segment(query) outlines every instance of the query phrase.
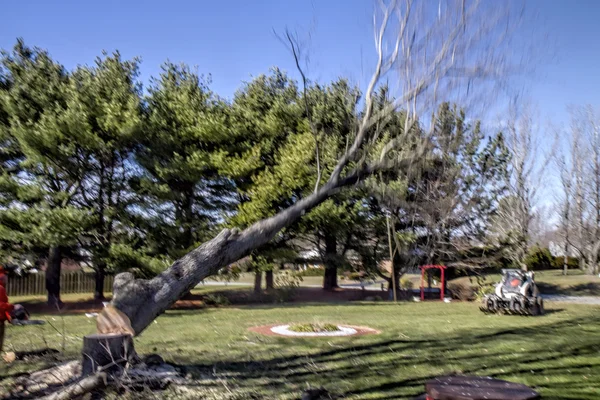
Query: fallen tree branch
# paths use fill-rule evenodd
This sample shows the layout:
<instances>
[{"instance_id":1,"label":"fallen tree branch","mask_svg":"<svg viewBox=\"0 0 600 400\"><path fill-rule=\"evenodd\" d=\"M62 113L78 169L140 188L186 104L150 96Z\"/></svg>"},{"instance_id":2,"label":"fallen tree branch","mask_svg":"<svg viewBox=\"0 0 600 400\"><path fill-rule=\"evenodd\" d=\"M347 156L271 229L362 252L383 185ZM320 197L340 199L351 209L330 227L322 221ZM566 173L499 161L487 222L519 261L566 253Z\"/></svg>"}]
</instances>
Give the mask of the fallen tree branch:
<instances>
[{"instance_id":1,"label":"fallen tree branch","mask_svg":"<svg viewBox=\"0 0 600 400\"><path fill-rule=\"evenodd\" d=\"M84 378L56 392L41 398L43 400L69 400L83 395L98 389L104 388L107 383L107 375L104 373L99 373Z\"/></svg>"}]
</instances>

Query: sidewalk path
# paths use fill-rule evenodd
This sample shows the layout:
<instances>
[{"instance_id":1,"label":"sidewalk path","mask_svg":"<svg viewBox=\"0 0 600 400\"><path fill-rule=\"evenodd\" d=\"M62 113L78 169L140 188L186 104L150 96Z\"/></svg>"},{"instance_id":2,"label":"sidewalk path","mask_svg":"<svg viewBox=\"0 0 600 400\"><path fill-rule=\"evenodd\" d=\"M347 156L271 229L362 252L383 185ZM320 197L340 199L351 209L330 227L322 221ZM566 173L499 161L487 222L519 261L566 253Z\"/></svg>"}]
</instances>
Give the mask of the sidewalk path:
<instances>
[{"instance_id":1,"label":"sidewalk path","mask_svg":"<svg viewBox=\"0 0 600 400\"><path fill-rule=\"evenodd\" d=\"M547 295L543 294L542 297L546 300L556 302L564 302L576 304L581 304L600 305L600 296L578 296L556 295Z\"/></svg>"}]
</instances>

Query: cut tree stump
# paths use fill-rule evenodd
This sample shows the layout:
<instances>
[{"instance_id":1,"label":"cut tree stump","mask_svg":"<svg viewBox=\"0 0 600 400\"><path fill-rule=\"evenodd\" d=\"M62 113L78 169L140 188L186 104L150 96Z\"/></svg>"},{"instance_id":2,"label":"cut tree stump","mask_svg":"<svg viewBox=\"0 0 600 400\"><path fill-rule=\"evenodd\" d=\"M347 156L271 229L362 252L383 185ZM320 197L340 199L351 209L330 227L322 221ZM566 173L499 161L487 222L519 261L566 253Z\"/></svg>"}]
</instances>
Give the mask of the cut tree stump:
<instances>
[{"instance_id":1,"label":"cut tree stump","mask_svg":"<svg viewBox=\"0 0 600 400\"><path fill-rule=\"evenodd\" d=\"M119 374L129 361L136 356L132 336L128 334L92 334L84 337L83 349L82 376L86 376L100 371L112 374Z\"/></svg>"},{"instance_id":2,"label":"cut tree stump","mask_svg":"<svg viewBox=\"0 0 600 400\"><path fill-rule=\"evenodd\" d=\"M488 377L468 376L444 376L428 381L425 385L427 396L426 398L430 400L534 400L542 398L537 392L530 388L524 385Z\"/></svg>"}]
</instances>

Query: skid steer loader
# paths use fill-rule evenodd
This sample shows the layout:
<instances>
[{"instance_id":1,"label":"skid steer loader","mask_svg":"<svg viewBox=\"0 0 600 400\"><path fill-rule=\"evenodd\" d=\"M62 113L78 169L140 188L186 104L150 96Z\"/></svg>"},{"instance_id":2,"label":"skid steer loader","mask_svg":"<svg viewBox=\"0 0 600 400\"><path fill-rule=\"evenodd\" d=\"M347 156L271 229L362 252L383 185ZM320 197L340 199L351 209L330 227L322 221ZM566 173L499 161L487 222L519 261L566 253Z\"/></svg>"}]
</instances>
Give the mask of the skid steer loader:
<instances>
[{"instance_id":1,"label":"skid steer loader","mask_svg":"<svg viewBox=\"0 0 600 400\"><path fill-rule=\"evenodd\" d=\"M531 271L524 271L516 269L502 269L502 280L496 285L494 293L484 297L482 306L480 307L481 311L488 313L502 313L522 315L533 315L535 316L544 314L544 303L534 280L534 273Z\"/></svg>"}]
</instances>

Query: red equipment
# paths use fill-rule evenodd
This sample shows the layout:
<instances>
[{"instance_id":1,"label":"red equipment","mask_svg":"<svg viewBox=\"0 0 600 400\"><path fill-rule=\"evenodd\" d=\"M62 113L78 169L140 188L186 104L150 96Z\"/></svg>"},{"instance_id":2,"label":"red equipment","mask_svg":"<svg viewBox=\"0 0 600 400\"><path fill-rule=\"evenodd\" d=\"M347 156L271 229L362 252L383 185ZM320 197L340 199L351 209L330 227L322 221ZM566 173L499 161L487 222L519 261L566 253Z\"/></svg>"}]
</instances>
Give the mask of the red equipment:
<instances>
[{"instance_id":1,"label":"red equipment","mask_svg":"<svg viewBox=\"0 0 600 400\"><path fill-rule=\"evenodd\" d=\"M421 283L420 287L421 291L421 300L425 300L424 291L424 280L425 270L434 269L438 269L441 271L440 294L440 300L443 301L445 293L445 270L447 267L443 265L425 265L420 267L421 271Z\"/></svg>"}]
</instances>

